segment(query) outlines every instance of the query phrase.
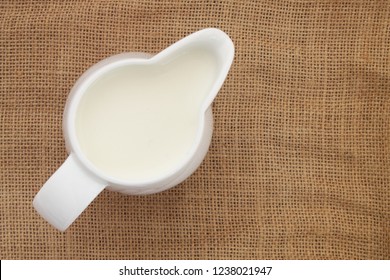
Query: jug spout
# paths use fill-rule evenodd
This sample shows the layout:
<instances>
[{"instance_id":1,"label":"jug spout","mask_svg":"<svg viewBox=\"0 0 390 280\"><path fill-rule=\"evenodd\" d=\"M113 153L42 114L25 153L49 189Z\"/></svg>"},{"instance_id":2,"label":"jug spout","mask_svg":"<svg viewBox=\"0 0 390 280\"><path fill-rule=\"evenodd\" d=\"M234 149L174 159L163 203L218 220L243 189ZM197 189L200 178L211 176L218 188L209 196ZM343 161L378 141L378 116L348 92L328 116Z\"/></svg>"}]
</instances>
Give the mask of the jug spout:
<instances>
[{"instance_id":1,"label":"jug spout","mask_svg":"<svg viewBox=\"0 0 390 280\"><path fill-rule=\"evenodd\" d=\"M199 40L199 44L211 53L215 59L216 63L216 72L215 81L211 89L209 94L206 98L204 102L204 109L206 110L214 100L219 90L224 82L226 78L234 58L234 45L232 41L228 35L222 31L218 29L214 28L208 28L198 32L199 37L193 40ZM196 35L197 33L193 34Z\"/></svg>"},{"instance_id":2,"label":"jug spout","mask_svg":"<svg viewBox=\"0 0 390 280\"><path fill-rule=\"evenodd\" d=\"M198 61L193 63L194 67L186 74L198 77L199 83L203 83L211 78L212 82L207 95L203 97L203 111L204 113L213 101L226 78L234 58L234 44L228 35L221 30L216 28L207 28L194 33L186 37L167 48L153 57L151 60L159 61L163 65L176 58L179 56L191 56ZM203 75L212 75L206 80ZM212 67L213 71L209 71Z\"/></svg>"}]
</instances>

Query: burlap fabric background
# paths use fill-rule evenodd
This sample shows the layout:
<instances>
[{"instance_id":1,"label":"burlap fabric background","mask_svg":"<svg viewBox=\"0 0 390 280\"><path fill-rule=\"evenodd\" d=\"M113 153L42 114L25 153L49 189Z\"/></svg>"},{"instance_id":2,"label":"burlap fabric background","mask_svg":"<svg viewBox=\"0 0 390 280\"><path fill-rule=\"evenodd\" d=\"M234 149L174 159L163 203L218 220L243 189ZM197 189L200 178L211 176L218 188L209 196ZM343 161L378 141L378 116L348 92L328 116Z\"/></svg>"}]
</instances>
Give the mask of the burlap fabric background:
<instances>
[{"instance_id":1,"label":"burlap fabric background","mask_svg":"<svg viewBox=\"0 0 390 280\"><path fill-rule=\"evenodd\" d=\"M101 259L390 259L390 3L386 1L129 1L107 1L1 1L0 8L0 76L1 82L0 109L0 258ZM62 114L68 93L75 81L89 66L110 55L128 51L143 51L155 53L188 34L206 27L218 27L230 35L236 46L236 57L228 78L214 103L215 129L211 149L205 161L194 175L174 189L151 196L130 196L104 191L65 233L58 232L38 216L32 207L32 199L46 180L61 164L67 156L61 129Z\"/></svg>"}]
</instances>

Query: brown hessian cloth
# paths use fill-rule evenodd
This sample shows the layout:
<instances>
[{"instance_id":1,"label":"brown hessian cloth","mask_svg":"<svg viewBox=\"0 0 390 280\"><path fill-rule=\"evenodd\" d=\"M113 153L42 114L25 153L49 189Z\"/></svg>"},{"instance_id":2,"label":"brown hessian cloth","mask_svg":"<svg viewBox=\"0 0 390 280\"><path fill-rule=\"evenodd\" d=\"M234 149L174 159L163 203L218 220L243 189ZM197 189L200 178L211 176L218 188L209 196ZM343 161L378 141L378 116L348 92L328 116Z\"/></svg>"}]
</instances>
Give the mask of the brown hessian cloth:
<instances>
[{"instance_id":1,"label":"brown hessian cloth","mask_svg":"<svg viewBox=\"0 0 390 280\"><path fill-rule=\"evenodd\" d=\"M361 0L339 1L322 0L248 1L119 1L13 1L0 1L0 183L0 259L340 259L390 259L390 2ZM133 51L156 53L189 34L207 27L216 27L226 32L235 43L236 53L231 70L213 105L215 128L209 153L200 167L189 179L169 191L147 196L128 196L105 190L65 233L58 232L39 216L32 206L32 200L43 184L67 157L62 131L62 115L69 91L80 75L93 64L111 55Z\"/></svg>"}]
</instances>

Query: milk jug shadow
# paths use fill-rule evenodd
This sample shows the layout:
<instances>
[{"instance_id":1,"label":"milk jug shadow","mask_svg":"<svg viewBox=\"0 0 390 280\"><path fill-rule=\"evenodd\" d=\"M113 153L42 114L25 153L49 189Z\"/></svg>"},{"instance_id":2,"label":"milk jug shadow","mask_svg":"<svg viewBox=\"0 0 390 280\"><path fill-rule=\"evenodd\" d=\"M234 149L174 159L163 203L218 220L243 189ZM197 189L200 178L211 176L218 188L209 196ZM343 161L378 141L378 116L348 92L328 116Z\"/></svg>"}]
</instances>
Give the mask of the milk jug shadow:
<instances>
[{"instance_id":1,"label":"milk jug shadow","mask_svg":"<svg viewBox=\"0 0 390 280\"><path fill-rule=\"evenodd\" d=\"M150 194L166 190L180 183L192 174L202 162L210 145L213 127L211 104L227 76L234 57L234 47L230 38L219 29L209 28L194 33L177 42L154 56L142 53L126 53L110 57L94 65L81 76L72 89L64 111L63 128L66 145L69 156L62 165L45 183L34 199L33 204L40 215L56 228L62 231L66 230L100 192L105 188L127 194Z\"/></svg>"}]
</instances>

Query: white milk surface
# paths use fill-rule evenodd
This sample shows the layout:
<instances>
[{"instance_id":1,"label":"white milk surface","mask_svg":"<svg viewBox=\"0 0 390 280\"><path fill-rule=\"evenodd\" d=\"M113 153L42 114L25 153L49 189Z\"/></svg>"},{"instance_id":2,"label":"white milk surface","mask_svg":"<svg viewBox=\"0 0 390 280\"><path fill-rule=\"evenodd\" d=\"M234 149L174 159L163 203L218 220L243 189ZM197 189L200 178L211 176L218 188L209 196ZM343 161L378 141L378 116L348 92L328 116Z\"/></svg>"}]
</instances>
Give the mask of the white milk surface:
<instances>
[{"instance_id":1,"label":"white milk surface","mask_svg":"<svg viewBox=\"0 0 390 280\"><path fill-rule=\"evenodd\" d=\"M162 176L180 164L189 153L198 131L202 104L209 93L216 76L216 60L211 54L199 48L166 61L162 64L137 66L131 65L123 66L111 71L95 81L86 91L80 102L76 116L76 133L81 148L85 155L93 165L108 175L127 181L139 181L148 180Z\"/></svg>"}]
</instances>

